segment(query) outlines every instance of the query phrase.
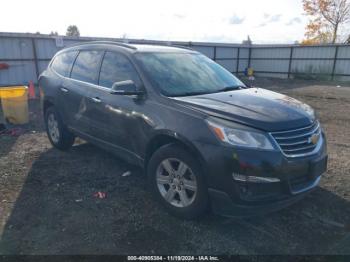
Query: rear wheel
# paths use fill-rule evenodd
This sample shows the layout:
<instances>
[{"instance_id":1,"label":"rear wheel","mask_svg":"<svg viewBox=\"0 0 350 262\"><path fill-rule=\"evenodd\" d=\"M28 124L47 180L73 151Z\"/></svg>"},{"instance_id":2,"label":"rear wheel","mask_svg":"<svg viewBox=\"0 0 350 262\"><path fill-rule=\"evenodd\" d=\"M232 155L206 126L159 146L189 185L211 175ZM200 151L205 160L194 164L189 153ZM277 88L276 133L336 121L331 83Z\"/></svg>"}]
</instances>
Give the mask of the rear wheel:
<instances>
[{"instance_id":1,"label":"rear wheel","mask_svg":"<svg viewBox=\"0 0 350 262\"><path fill-rule=\"evenodd\" d=\"M67 128L62 121L61 117L54 107L51 107L46 110L45 115L45 122L47 134L50 141L53 146L61 150L68 150L74 143L75 137Z\"/></svg>"},{"instance_id":2,"label":"rear wheel","mask_svg":"<svg viewBox=\"0 0 350 262\"><path fill-rule=\"evenodd\" d=\"M200 216L206 211L208 204L208 198L207 187L199 164L195 158L179 145L173 144L162 147L153 154L148 165L148 175L151 187L154 194L158 201L172 214L181 218L192 219Z\"/></svg>"}]
</instances>

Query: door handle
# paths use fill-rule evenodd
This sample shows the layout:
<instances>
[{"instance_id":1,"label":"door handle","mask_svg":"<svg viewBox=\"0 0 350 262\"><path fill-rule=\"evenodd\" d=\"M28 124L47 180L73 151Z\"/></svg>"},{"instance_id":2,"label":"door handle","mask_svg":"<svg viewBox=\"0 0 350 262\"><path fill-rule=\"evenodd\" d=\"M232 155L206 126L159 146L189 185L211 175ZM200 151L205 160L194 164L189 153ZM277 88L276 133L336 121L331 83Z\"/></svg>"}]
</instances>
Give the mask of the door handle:
<instances>
[{"instance_id":1,"label":"door handle","mask_svg":"<svg viewBox=\"0 0 350 262\"><path fill-rule=\"evenodd\" d=\"M69 90L67 88L61 87L60 90L65 93L67 93Z\"/></svg>"},{"instance_id":2,"label":"door handle","mask_svg":"<svg viewBox=\"0 0 350 262\"><path fill-rule=\"evenodd\" d=\"M97 97L92 97L94 98L91 98L93 102L97 103L101 103L101 99Z\"/></svg>"}]
</instances>

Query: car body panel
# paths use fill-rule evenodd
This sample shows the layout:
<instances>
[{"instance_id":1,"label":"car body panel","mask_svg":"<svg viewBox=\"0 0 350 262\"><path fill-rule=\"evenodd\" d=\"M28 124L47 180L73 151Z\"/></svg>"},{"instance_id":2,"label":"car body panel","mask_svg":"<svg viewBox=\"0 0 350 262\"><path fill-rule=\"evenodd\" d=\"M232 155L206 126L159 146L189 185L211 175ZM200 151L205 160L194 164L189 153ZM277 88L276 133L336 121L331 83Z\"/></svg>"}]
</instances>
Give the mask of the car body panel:
<instances>
[{"instance_id":1,"label":"car body panel","mask_svg":"<svg viewBox=\"0 0 350 262\"><path fill-rule=\"evenodd\" d=\"M268 131L277 131L294 128L302 127L308 125L314 121L313 110L305 104L293 98L267 90L259 88L252 88L248 89L243 89L227 92L218 93L189 97L176 98L177 101L186 102L183 104L206 113L209 115L218 117L237 122L263 130Z\"/></svg>"},{"instance_id":2,"label":"car body panel","mask_svg":"<svg viewBox=\"0 0 350 262\"><path fill-rule=\"evenodd\" d=\"M90 102L90 93L92 92L92 88L90 84L66 78L64 78L62 82L62 86L60 87L57 106L59 110L63 114L63 118L67 125L75 129L78 129L82 132L89 134L91 134L92 130L96 126L91 126L89 122L89 118L90 112L88 105ZM61 88L62 88L68 91L62 91Z\"/></svg>"}]
</instances>

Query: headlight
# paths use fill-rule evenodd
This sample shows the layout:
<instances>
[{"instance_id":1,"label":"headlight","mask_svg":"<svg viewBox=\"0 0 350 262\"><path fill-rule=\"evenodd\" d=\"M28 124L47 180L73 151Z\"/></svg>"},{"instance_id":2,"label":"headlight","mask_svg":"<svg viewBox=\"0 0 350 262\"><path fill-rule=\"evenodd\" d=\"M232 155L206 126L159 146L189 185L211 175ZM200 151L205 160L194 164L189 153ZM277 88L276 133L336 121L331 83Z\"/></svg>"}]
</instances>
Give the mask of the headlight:
<instances>
[{"instance_id":1,"label":"headlight","mask_svg":"<svg viewBox=\"0 0 350 262\"><path fill-rule=\"evenodd\" d=\"M269 140L266 135L257 132L239 129L229 128L213 122L207 120L207 123L219 140L228 143L232 145L251 148L270 150L274 149L274 147Z\"/></svg>"}]
</instances>

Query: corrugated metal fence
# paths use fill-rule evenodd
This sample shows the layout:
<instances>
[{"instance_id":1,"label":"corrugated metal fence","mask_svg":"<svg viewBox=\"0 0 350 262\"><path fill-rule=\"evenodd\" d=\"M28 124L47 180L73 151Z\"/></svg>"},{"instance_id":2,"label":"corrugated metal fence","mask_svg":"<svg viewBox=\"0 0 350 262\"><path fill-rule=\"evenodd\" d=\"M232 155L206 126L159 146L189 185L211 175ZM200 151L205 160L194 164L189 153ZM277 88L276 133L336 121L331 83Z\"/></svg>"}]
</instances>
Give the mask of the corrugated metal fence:
<instances>
[{"instance_id":1,"label":"corrugated metal fence","mask_svg":"<svg viewBox=\"0 0 350 262\"><path fill-rule=\"evenodd\" d=\"M256 45L250 46L235 44L209 43L195 42L172 42L160 41L138 40L126 40L130 43L146 44L180 45L190 47L206 55L220 64L234 74L243 74L246 67L253 67L256 76L288 78L307 78L332 79L344 81L350 81L350 45L344 45L310 46L288 45ZM73 44L85 41L103 40L124 41L126 39L91 38L83 37L79 38L63 37L64 38L45 35L5 33L0 33L0 86L20 84L26 84L30 81L36 82L38 75L45 69L53 55L62 48Z\"/></svg>"}]
</instances>

